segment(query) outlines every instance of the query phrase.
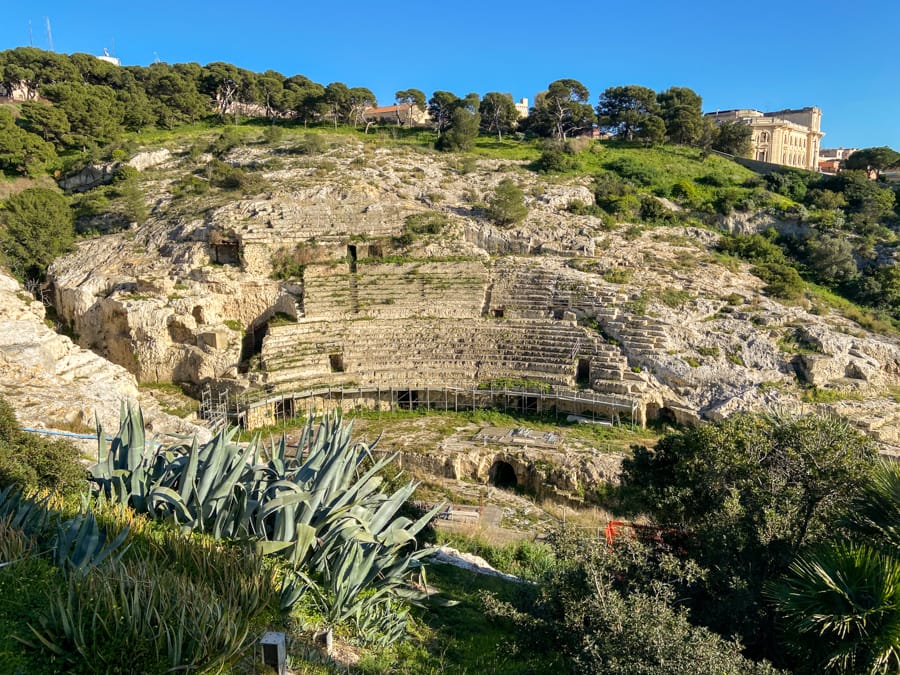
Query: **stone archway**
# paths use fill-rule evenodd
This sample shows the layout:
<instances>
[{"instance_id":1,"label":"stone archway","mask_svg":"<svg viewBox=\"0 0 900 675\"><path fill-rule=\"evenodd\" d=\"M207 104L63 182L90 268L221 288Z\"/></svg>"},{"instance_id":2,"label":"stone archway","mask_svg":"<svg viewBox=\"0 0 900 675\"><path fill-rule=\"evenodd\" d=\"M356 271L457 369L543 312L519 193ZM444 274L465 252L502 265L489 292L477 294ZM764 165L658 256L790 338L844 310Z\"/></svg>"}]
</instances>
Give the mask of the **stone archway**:
<instances>
[{"instance_id":1,"label":"stone archway","mask_svg":"<svg viewBox=\"0 0 900 675\"><path fill-rule=\"evenodd\" d=\"M489 471L489 481L491 485L500 488L514 488L518 486L518 479L512 465L505 461L501 460L496 460L492 465Z\"/></svg>"}]
</instances>

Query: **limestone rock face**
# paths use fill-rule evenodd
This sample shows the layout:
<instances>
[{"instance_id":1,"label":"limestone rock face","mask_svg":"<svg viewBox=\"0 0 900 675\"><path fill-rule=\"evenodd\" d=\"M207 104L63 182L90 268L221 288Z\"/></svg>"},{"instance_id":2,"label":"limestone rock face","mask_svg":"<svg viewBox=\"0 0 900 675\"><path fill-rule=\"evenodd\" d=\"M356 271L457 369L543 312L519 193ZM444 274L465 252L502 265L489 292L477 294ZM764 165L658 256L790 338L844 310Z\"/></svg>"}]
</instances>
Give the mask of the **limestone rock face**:
<instances>
[{"instance_id":1,"label":"limestone rock face","mask_svg":"<svg viewBox=\"0 0 900 675\"><path fill-rule=\"evenodd\" d=\"M70 326L80 345L92 349L132 373L140 382L196 382L233 373L240 358L244 329L260 323L277 311L296 312L293 300L272 280L242 275L229 267L212 265L204 248L189 238L196 235L196 223L181 226L178 232L188 240L175 246L155 227L136 233L119 233L81 243L77 252L55 263L51 272L58 315Z\"/></svg>"},{"instance_id":2,"label":"limestone rock face","mask_svg":"<svg viewBox=\"0 0 900 675\"><path fill-rule=\"evenodd\" d=\"M198 432L203 438L209 435L207 431L161 412L153 401L141 399L134 377L122 367L112 364L91 351L80 348L67 337L58 334L46 325L44 306L28 294L14 279L0 272L0 392L15 409L21 423L25 426L85 430L94 426L96 414L106 431L115 431L118 427L121 402L140 403L151 431L186 433Z\"/></svg>"},{"instance_id":3,"label":"limestone rock face","mask_svg":"<svg viewBox=\"0 0 900 675\"><path fill-rule=\"evenodd\" d=\"M142 185L153 198L150 218L140 228L81 242L77 251L55 262L50 271L56 308L80 344L115 362L143 381L176 381L200 385L216 378L231 392L255 385L282 392L309 387L376 383L397 388L524 378L556 386L582 388L639 406L639 414L686 422L722 417L741 410L801 406L807 385L831 390L832 408L887 444L896 444L900 419L900 340L869 333L831 309L783 305L764 294L764 284L743 265L723 265L710 251L720 237L714 230L686 227L647 228L569 212L572 203L593 204L588 178L548 178L522 169L524 162L477 158L465 164L453 155L357 144L346 139L317 156L301 156L257 146L235 150L226 161L258 172L266 184L256 195L213 189L202 195L176 197L171 185L199 167L190 157L155 155L140 159L139 165L158 167ZM485 218L483 207L501 180L510 177L522 188L529 215L519 224L501 227ZM804 226L763 213L734 213L719 224L731 232L796 231ZM440 215L442 231L428 234L407 232L410 215ZM564 473L553 479L570 488L583 480Z\"/></svg>"}]
</instances>

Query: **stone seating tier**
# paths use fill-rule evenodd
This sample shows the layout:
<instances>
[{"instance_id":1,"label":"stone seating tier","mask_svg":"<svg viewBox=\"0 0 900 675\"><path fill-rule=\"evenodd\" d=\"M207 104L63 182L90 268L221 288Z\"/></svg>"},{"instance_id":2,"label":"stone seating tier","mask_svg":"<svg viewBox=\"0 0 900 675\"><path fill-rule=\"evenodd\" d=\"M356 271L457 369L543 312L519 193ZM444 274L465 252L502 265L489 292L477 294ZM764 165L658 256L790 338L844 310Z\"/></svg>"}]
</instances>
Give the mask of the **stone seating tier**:
<instances>
[{"instance_id":1,"label":"stone seating tier","mask_svg":"<svg viewBox=\"0 0 900 675\"><path fill-rule=\"evenodd\" d=\"M405 383L422 378L424 384L466 384L500 378L524 378L564 385L574 384L577 359L588 359L600 378L620 378L628 364L618 351L579 326L551 321L522 322L473 320L443 321L431 319L414 320L330 322L311 320L271 328L265 339L262 352L262 363L269 382L284 382L293 379L319 383L333 382L336 376L362 383Z\"/></svg>"}]
</instances>

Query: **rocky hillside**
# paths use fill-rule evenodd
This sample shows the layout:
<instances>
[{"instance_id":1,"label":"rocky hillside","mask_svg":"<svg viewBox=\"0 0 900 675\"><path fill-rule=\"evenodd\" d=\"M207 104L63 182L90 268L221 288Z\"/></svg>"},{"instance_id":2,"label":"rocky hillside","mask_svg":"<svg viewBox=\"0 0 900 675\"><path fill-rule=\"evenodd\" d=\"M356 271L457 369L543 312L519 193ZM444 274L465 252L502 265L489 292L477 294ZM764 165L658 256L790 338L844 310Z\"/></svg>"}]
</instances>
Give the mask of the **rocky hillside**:
<instances>
[{"instance_id":1,"label":"rocky hillside","mask_svg":"<svg viewBox=\"0 0 900 675\"><path fill-rule=\"evenodd\" d=\"M207 434L206 430L162 412L153 399L140 393L134 376L125 369L75 344L68 337L58 334L47 325L45 307L28 293L13 279L0 273L0 394L12 404L22 424L31 427L83 432L93 430L97 418L106 430L117 430L121 404L141 403L150 430L158 432Z\"/></svg>"},{"instance_id":2,"label":"rocky hillside","mask_svg":"<svg viewBox=\"0 0 900 675\"><path fill-rule=\"evenodd\" d=\"M595 193L587 176L554 177L531 172L524 160L447 155L338 137L311 153L306 135L271 145L252 144L232 149L220 161L173 144L171 153L139 176L151 215L142 225L81 242L74 253L56 261L50 271L56 309L82 346L119 365L141 382L225 383L230 390L293 390L314 384L469 385L516 377L637 401L645 417L669 416L682 421L725 416L742 409L826 407L872 433L889 451L900 452L900 339L872 333L827 306L802 300L787 305L767 295L748 265L714 250L722 230L758 231L772 226L789 229L798 225L758 211L718 219L718 228L679 221L655 227L592 215ZM517 225L496 225L484 213L500 181L510 178L522 189L529 214ZM654 198L663 214L680 208L667 200Z\"/></svg>"}]
</instances>

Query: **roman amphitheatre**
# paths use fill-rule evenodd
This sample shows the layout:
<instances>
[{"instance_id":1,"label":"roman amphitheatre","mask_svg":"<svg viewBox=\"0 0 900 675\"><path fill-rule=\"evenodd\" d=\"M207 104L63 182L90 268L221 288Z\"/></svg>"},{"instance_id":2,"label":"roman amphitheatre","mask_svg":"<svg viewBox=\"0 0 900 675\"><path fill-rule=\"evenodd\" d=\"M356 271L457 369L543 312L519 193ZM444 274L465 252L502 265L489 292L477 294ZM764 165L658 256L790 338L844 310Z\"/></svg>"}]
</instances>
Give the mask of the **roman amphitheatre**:
<instances>
[{"instance_id":1,"label":"roman amphitheatre","mask_svg":"<svg viewBox=\"0 0 900 675\"><path fill-rule=\"evenodd\" d=\"M328 141L315 154L296 150L300 134L273 145L250 141L231 150L223 159L260 179L256 191L185 190L211 156L190 152L183 139L158 144L131 157L151 209L146 223L81 241L76 251L54 262L48 275L56 319L76 345L40 324L41 308L10 283L4 310L20 336L28 322L47 354L39 346L5 354L5 390L25 423L40 426L90 425L97 414L106 428L115 428L120 397L140 397L160 429L173 419L155 402L175 385L191 395L194 412L175 426L227 423L266 429L311 410L456 412L488 408L543 423L464 424L446 437L418 443L413 428L388 435L410 469L481 484L496 482L498 472L532 492L567 500L616 475L618 461L630 442L654 436L644 426L722 419L740 410L830 410L869 433L886 453L900 452L900 345L895 337L872 333L834 311L807 303L783 303L767 295L747 264L717 254L716 245L723 232L789 231L802 225L759 211L651 227L584 214L595 199L588 176L537 174L526 160L481 154L467 159L367 137L318 134ZM518 225L499 226L484 216L484 206L500 181L511 176L522 187L529 215ZM537 438L546 424L575 420L627 432L609 452L566 431L549 442ZM737 184L752 173L721 157L676 156L673 161L729 172ZM803 401L802 392L811 386L836 393L827 404ZM78 388L98 379L118 383L99 398ZM68 184L76 189L98 178L96 169ZM677 215L680 205L653 196L663 210ZM378 416L371 414L358 427L376 429ZM89 225L100 232L110 224L108 215ZM59 354L78 367L59 367Z\"/></svg>"}]
</instances>

